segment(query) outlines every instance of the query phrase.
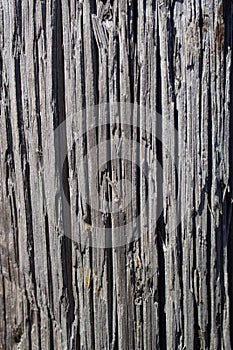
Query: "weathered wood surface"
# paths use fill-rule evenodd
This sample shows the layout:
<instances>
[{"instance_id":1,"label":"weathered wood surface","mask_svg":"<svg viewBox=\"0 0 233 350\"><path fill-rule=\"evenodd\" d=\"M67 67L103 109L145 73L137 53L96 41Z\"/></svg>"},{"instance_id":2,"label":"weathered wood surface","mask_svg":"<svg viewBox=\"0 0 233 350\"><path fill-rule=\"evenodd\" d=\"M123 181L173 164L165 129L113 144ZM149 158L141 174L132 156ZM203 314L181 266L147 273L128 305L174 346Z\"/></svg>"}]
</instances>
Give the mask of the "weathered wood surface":
<instances>
[{"instance_id":1,"label":"weathered wood surface","mask_svg":"<svg viewBox=\"0 0 233 350\"><path fill-rule=\"evenodd\" d=\"M0 140L0 349L231 349L233 340L233 278L232 165L232 45L233 5L231 0L170 1L140 0L87 1L67 0L0 0L0 97L1 101ZM113 195L113 184L124 177L132 181L131 204L119 214L92 217L85 201L95 190L95 181L80 182L77 175L79 159L110 135L116 135L116 142L123 158L127 144L119 144L121 138L135 138L141 146L133 152L131 163L120 159L104 165L99 178L99 193ZM91 105L110 103L110 114L107 107L99 113L99 124L109 124L108 128L101 127L84 139L81 150L75 146L63 168L69 179L65 187L71 202L68 211L62 203L58 177L59 159L59 142L53 137L55 129L69 116L64 142L69 150L74 143L76 131L91 128ZM162 130L161 145L138 129L131 131L125 127L114 102L134 103L141 106L139 125ZM114 247L114 240L122 221L135 218L146 203L146 214L142 216L139 224L140 237L125 245ZM95 227L112 227L112 248L93 247L89 242L82 244L74 237L97 234ZM152 191L157 193L164 209L157 228L152 230L159 204ZM163 171L162 178L158 175L158 164L152 159L158 152L162 158ZM142 175L143 162L149 163L148 184ZM96 155L109 154L113 156L113 149L96 149ZM145 113L144 108L156 111L163 116ZM86 175L91 177L92 165L89 161ZM177 209L182 220L177 227ZM69 231L73 241L65 234L66 226ZM138 160L140 172L134 166ZM171 159L177 159L177 167Z\"/></svg>"}]
</instances>

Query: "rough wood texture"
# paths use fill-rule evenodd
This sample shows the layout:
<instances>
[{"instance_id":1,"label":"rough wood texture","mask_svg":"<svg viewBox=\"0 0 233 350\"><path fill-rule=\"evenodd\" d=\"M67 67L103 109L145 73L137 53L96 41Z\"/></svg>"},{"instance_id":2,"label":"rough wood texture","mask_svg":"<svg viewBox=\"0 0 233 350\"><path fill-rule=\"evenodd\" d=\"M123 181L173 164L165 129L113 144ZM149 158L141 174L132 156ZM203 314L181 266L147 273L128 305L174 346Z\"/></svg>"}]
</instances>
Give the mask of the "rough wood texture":
<instances>
[{"instance_id":1,"label":"rough wood texture","mask_svg":"<svg viewBox=\"0 0 233 350\"><path fill-rule=\"evenodd\" d=\"M95 0L0 0L0 132L0 349L231 349L233 342L233 231L232 210L233 190L232 47L233 3L229 0L138 0ZM126 185L120 185L119 180L124 178L131 181L131 203L126 207L124 200L120 211L115 214L105 212L98 201L96 213L102 208L101 215L94 216L91 204L95 202L96 183L93 179L93 162L82 163L82 157L110 137L116 144L116 149L123 157L114 160L114 147L96 148L95 157L111 157L113 161L102 165L97 177L99 196L103 198L113 197L112 207L116 209L123 197ZM121 246L115 244L120 227L134 218L146 207L137 225L140 236ZM116 102L139 104L140 113L133 113L132 125L140 127L128 128L125 122L127 111L120 114ZM101 248L91 244L90 237L98 243L97 227L102 228L108 227L112 229L111 247ZM75 133L92 128L92 105L101 105L97 118L102 126L87 133L78 146ZM60 147L65 145L69 151L63 167L64 175L62 185L59 178L60 161ZM128 149L126 139L135 140L131 161L123 159ZM66 131L57 138L53 134L68 116ZM154 224L160 200L164 208L155 229ZM63 186L70 205L67 209L60 194ZM144 131L145 124L154 136L160 130L160 142ZM81 166L87 180L81 182L77 174ZM163 168L161 179L156 154ZM147 167L147 180L142 172ZM76 237L86 237L86 243Z\"/></svg>"}]
</instances>

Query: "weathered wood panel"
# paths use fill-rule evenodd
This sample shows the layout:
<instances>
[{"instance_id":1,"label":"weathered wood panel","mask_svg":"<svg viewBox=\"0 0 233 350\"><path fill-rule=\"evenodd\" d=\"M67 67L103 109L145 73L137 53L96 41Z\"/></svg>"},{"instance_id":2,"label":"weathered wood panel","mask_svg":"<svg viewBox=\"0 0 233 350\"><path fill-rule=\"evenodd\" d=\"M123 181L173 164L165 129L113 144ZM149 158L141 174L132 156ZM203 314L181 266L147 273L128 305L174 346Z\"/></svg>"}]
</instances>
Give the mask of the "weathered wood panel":
<instances>
[{"instance_id":1,"label":"weathered wood panel","mask_svg":"<svg viewBox=\"0 0 233 350\"><path fill-rule=\"evenodd\" d=\"M78 0L0 0L0 131L0 349L231 349L233 340L233 268L232 261L233 247L232 202L233 198L232 153L233 130L232 117L232 48L233 5L231 0L172 1Z\"/></svg>"}]
</instances>

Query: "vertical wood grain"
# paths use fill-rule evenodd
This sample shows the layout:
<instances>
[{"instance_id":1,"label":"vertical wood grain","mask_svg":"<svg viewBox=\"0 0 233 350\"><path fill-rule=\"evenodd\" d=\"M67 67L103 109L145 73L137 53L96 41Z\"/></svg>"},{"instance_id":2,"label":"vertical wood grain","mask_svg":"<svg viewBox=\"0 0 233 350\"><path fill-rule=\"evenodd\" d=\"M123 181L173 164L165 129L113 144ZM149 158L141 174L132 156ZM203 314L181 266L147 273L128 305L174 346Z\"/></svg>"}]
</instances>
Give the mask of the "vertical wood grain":
<instances>
[{"instance_id":1,"label":"vertical wood grain","mask_svg":"<svg viewBox=\"0 0 233 350\"><path fill-rule=\"evenodd\" d=\"M219 0L210 1L156 0L135 1L65 0L0 0L0 246L0 349L230 349L232 345L233 324L232 205L233 128L232 117L232 44L233 7L231 1ZM137 228L141 236L122 246L115 246L119 226L137 217L142 212ZM123 202L120 212L95 215L92 207L97 187L99 192L98 213L103 198L114 198L112 207L117 208L119 201ZM114 247L98 248L90 244L90 239L98 243L97 227L112 229L111 243ZM96 159L113 158L117 151L122 157L101 165L98 174L93 175L96 166L90 160L85 164L80 160L94 148ZM119 181L125 178L131 181L131 204L124 207L124 199L117 197L115 185L123 196L127 189ZM59 180L60 152L64 146L70 151L64 163L65 184ZM132 127L127 126L127 108L120 109L117 102L134 104ZM134 141L131 163L123 158L128 149L124 140ZM58 139L53 137L54 132L69 117L65 131ZM68 210L61 196L62 185L70 204ZM100 143L112 138L111 146L101 150ZM86 130L91 129L94 116L100 126L85 134ZM159 202L164 205L156 227L154 223L159 211ZM86 180L81 182L78 175L81 166ZM79 236L86 237L87 244L80 244ZM80 140L76 140L77 133L86 135ZM163 168L162 177L159 172L159 161ZM159 131L160 143L154 136ZM143 172L148 164L146 180Z\"/></svg>"}]
</instances>

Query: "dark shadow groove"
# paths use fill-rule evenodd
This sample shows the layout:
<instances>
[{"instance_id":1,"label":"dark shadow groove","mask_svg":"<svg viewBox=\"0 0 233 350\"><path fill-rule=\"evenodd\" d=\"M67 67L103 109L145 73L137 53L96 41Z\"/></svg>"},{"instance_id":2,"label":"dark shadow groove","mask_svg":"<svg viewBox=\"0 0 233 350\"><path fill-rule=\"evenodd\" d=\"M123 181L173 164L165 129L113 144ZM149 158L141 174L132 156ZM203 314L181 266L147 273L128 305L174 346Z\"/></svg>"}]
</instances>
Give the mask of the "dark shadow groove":
<instances>
[{"instance_id":1,"label":"dark shadow groove","mask_svg":"<svg viewBox=\"0 0 233 350\"><path fill-rule=\"evenodd\" d=\"M231 346L233 349L233 259L232 261L233 253L233 203L231 202L233 199L233 141L233 77L233 72L231 68L230 75L230 99L227 111L226 113L229 113L230 117L230 122L229 129L230 127L229 152L229 170L230 178L229 180L230 192L228 196L227 207L227 212L229 216L232 215L228 219L229 224L227 253L228 259L227 265L228 271L228 289L229 301L230 335ZM233 5L232 1L223 1L223 15L225 26L225 35L224 56L225 58L228 51L229 47L231 50L231 62L233 62L233 34L232 30L233 22Z\"/></svg>"},{"instance_id":2,"label":"dark shadow groove","mask_svg":"<svg viewBox=\"0 0 233 350\"><path fill-rule=\"evenodd\" d=\"M61 123L65 120L65 82L64 63L63 40L63 33L62 10L61 0L56 1L58 2L54 2L53 7L52 20L54 24L52 31L52 92L54 107L53 113L54 129L56 130ZM63 287L67 294L68 302L68 306L66 322L67 326L67 340L69 345L72 328L72 324L75 318L74 311L74 303L72 277L72 241L70 240L71 228L70 208L66 208L63 202L62 220L64 235L61 239L61 257L63 281ZM58 174L61 178L61 192L63 189L69 199L69 187L68 180L69 176L68 161L67 158L63 164L63 173L59 175L59 169L61 169L61 161L60 156L62 147L67 154L67 145L66 132L63 127L59 134L59 138L55 137L55 164ZM57 207L59 198L56 197L56 205Z\"/></svg>"}]
</instances>

